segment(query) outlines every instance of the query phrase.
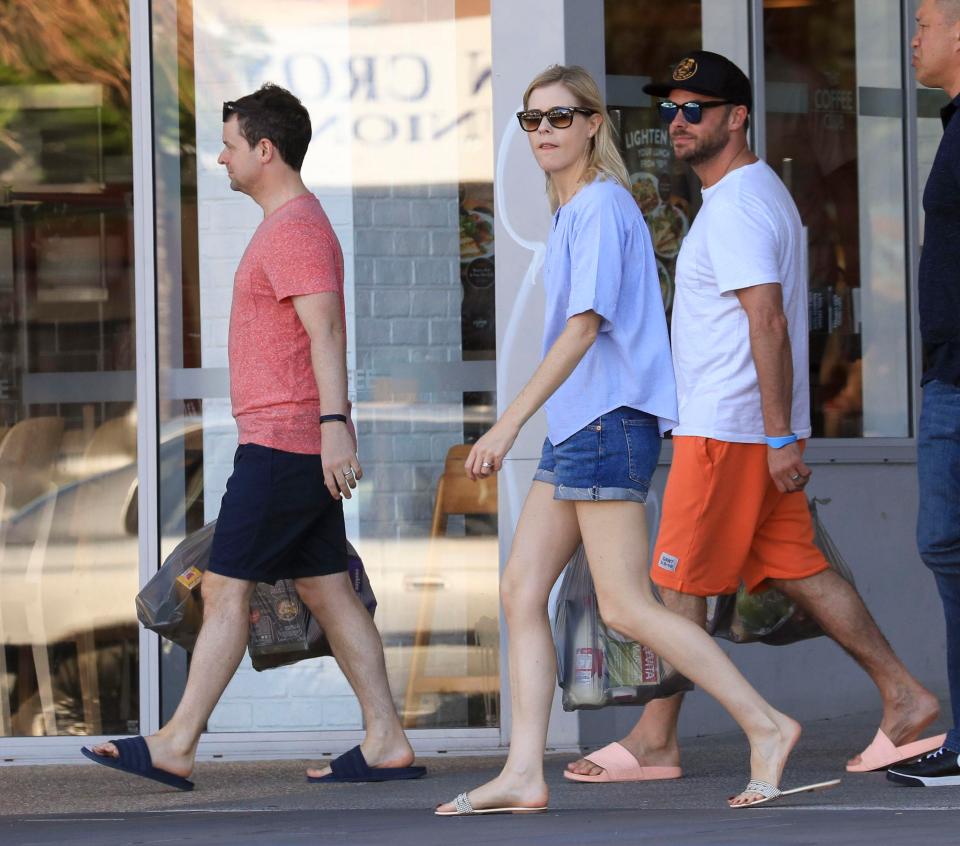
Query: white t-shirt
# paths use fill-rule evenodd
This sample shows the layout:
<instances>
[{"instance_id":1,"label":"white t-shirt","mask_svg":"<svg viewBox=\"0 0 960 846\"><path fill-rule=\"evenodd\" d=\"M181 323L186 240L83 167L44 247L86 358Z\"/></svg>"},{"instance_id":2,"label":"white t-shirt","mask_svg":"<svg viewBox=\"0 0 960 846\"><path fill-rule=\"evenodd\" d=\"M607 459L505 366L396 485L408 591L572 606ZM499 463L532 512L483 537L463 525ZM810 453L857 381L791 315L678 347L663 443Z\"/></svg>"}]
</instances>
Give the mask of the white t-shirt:
<instances>
[{"instance_id":1,"label":"white t-shirt","mask_svg":"<svg viewBox=\"0 0 960 846\"><path fill-rule=\"evenodd\" d=\"M702 193L704 203L683 243L677 260L676 289L672 321L672 351L679 399L679 423L673 433L741 443L765 443L760 391L750 343L748 317L734 292L763 283L781 284L793 360L793 397L791 427L801 440L810 436L806 260L802 224L797 208L785 186L764 161L738 168Z\"/></svg>"}]
</instances>

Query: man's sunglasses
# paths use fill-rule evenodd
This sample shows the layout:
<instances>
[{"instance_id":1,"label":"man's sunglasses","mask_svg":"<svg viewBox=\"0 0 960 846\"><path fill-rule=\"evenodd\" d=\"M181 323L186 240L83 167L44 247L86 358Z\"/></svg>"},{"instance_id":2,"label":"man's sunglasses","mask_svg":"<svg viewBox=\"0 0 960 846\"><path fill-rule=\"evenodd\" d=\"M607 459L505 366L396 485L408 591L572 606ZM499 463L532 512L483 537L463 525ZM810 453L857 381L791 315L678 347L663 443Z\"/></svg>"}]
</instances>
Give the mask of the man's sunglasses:
<instances>
[{"instance_id":1,"label":"man's sunglasses","mask_svg":"<svg viewBox=\"0 0 960 846\"><path fill-rule=\"evenodd\" d=\"M226 123L233 114L242 115L246 114L242 108L237 105L234 101L224 101L222 108L222 122Z\"/></svg>"},{"instance_id":2,"label":"man's sunglasses","mask_svg":"<svg viewBox=\"0 0 960 846\"><path fill-rule=\"evenodd\" d=\"M729 101L724 100L710 101L690 101L681 105L669 100L664 100L659 102L659 114L663 123L670 125L681 110L687 123L692 124L699 124L703 117L703 110L724 105L732 105Z\"/></svg>"},{"instance_id":3,"label":"man's sunglasses","mask_svg":"<svg viewBox=\"0 0 960 846\"><path fill-rule=\"evenodd\" d=\"M565 129L572 125L575 114L579 113L589 116L595 114L595 110L582 107L564 107L556 106L544 112L537 110L529 110L518 112L517 117L521 128L528 133L538 130L544 117L554 129Z\"/></svg>"}]
</instances>

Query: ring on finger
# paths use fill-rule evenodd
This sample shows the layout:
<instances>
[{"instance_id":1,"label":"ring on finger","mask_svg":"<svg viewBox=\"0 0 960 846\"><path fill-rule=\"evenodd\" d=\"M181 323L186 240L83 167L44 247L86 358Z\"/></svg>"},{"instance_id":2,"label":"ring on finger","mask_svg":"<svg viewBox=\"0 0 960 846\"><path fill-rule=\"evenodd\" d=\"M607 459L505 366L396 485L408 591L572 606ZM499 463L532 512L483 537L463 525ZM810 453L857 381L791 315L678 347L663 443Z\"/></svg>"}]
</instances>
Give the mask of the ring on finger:
<instances>
[{"instance_id":1,"label":"ring on finger","mask_svg":"<svg viewBox=\"0 0 960 846\"><path fill-rule=\"evenodd\" d=\"M797 482L801 480L802 476L799 474L795 474L790 477L792 481Z\"/></svg>"},{"instance_id":2,"label":"ring on finger","mask_svg":"<svg viewBox=\"0 0 960 846\"><path fill-rule=\"evenodd\" d=\"M482 462L481 465L482 468L489 468L494 466L492 463L488 462Z\"/></svg>"},{"instance_id":3,"label":"ring on finger","mask_svg":"<svg viewBox=\"0 0 960 846\"><path fill-rule=\"evenodd\" d=\"M348 467L341 471L344 477L350 476L354 476L355 472L352 467Z\"/></svg>"}]
</instances>

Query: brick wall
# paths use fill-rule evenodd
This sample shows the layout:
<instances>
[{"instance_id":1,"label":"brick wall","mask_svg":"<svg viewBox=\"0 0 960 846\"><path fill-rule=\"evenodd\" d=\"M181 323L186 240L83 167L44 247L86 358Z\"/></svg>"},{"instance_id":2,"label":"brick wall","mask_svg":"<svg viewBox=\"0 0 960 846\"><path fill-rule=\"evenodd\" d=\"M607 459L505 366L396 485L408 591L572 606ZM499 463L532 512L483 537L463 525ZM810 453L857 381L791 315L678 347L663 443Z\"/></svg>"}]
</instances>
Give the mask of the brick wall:
<instances>
[{"instance_id":1,"label":"brick wall","mask_svg":"<svg viewBox=\"0 0 960 846\"><path fill-rule=\"evenodd\" d=\"M420 392L414 400L404 400L418 389L415 381L393 375L400 368L423 364L426 373L430 363L460 361L459 210L456 185L356 189L354 195L356 346L358 421L361 455L367 469L368 490L361 499L358 538L423 535L429 532L435 489L448 448L463 441L462 395L451 392Z\"/></svg>"}]
</instances>

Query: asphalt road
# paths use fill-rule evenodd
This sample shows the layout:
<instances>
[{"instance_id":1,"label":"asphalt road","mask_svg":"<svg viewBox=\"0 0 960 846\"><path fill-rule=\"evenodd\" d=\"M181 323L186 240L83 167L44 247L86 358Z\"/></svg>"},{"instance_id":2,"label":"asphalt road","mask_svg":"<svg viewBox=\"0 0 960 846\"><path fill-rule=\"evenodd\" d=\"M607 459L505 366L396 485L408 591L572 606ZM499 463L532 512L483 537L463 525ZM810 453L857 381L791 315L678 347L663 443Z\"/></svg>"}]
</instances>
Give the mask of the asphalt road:
<instances>
[{"instance_id":1,"label":"asphalt road","mask_svg":"<svg viewBox=\"0 0 960 846\"><path fill-rule=\"evenodd\" d=\"M841 786L822 793L797 796L763 807L735 811L725 808L725 797L744 786L747 769L747 748L741 734L684 741L684 779L642 784L584 785L565 781L560 773L569 755L550 755L547 766L551 811L539 815L436 819L432 806L493 777L503 759L499 757L427 757L428 776L419 781L361 785L312 785L304 782L302 761L203 763L196 770L197 790L184 794L94 765L0 768L0 846L155 844L227 844L269 846L324 843L432 846L436 844L696 844L749 844L805 846L809 844L909 844L960 844L960 788L911 789L889 784L882 773L850 775L843 772L844 757L876 731L875 715L808 724L786 772L785 787L842 776Z\"/></svg>"},{"instance_id":2,"label":"asphalt road","mask_svg":"<svg viewBox=\"0 0 960 846\"><path fill-rule=\"evenodd\" d=\"M805 809L773 808L748 812L649 810L562 810L536 816L436 819L421 810L177 812L94 817L78 816L26 818L0 821L0 843L11 846L119 846L165 844L220 846L296 846L321 843L356 844L415 844L422 846L517 844L560 846L564 844L661 844L700 846L753 844L803 846L810 844L957 844L960 811L846 811L809 807Z\"/></svg>"}]
</instances>

